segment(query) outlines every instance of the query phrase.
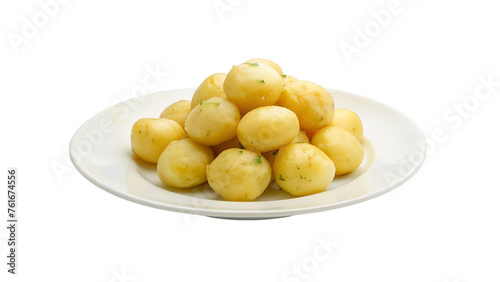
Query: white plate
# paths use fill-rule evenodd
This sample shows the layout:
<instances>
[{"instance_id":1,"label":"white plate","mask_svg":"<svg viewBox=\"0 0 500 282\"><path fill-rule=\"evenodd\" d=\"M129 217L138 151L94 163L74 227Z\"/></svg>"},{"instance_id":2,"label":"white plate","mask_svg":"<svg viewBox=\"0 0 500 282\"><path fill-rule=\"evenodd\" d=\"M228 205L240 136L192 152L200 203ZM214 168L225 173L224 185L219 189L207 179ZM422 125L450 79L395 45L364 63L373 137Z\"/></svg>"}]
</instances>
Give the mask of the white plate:
<instances>
[{"instance_id":1,"label":"white plate","mask_svg":"<svg viewBox=\"0 0 500 282\"><path fill-rule=\"evenodd\" d=\"M277 188L274 182L255 202L238 202L224 201L206 184L187 189L178 189L166 187L157 176L155 166L141 161L132 154L130 147L130 134L132 126L140 117L158 117L162 110L170 104L181 99L189 100L196 89L179 89L145 95L120 103L97 114L84 123L73 136L70 146L70 156L75 166L83 176L102 189L122 198L144 205L167 210L217 217L239 219L254 219L280 217L328 210L354 204L376 197L397 187L414 175L424 161L426 149L424 136L416 125L403 114L385 105L367 98L340 91L327 89L334 97L336 108L346 107L353 110L360 116L364 124L365 136L363 143L365 151L365 158L361 166L353 173L336 178L325 192L303 197L295 197Z\"/></svg>"}]
</instances>

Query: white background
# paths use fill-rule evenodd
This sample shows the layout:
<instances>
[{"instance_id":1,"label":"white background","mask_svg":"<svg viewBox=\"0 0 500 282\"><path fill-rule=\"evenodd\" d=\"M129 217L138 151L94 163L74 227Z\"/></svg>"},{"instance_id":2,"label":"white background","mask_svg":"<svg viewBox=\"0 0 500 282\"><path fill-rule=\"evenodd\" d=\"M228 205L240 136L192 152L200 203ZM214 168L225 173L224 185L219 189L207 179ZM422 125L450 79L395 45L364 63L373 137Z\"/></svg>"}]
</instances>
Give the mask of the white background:
<instances>
[{"instance_id":1,"label":"white background","mask_svg":"<svg viewBox=\"0 0 500 282\"><path fill-rule=\"evenodd\" d=\"M434 282L499 281L500 250L498 161L500 157L498 142L500 94L500 18L494 1L377 0L373 1L227 1L81 1L73 0L43 8L47 0L35 1L1 1L0 14L1 167L4 178L8 167L19 168L18 206L19 228L18 276L9 275L5 263L0 268L0 281L339 281L430 281ZM228 71L232 65L255 57L269 58L281 65L285 73L329 87L360 94L387 104L405 113L419 125L429 141L428 156L420 171L398 189L370 201L337 210L274 220L246 221L223 220L158 210L128 202L101 190L82 177L68 161L69 140L81 124L96 113L118 102L132 97L132 88L141 85L149 67L170 73L150 92L196 86L209 74ZM494 81L489 97L476 98L475 91L481 84L480 77ZM319 261L314 255L322 240L334 242L335 248ZM0 261L6 261L8 230L2 227L0 231ZM2 181L0 212L6 218L6 181ZM387 15L388 5L394 8L382 25L375 21L376 15ZM347 43L357 50L347 57L341 49ZM359 31L367 28L371 36L363 41ZM442 132L440 139L433 136L435 130Z\"/></svg>"}]
</instances>

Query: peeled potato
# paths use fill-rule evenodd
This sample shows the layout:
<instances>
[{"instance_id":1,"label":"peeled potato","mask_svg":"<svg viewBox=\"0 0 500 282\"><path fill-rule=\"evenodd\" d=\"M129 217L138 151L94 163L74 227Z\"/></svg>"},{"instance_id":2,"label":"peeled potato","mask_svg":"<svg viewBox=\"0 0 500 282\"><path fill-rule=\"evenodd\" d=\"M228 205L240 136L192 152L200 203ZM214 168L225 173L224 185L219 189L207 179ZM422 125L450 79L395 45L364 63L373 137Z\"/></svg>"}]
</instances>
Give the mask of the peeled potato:
<instances>
[{"instance_id":1,"label":"peeled potato","mask_svg":"<svg viewBox=\"0 0 500 282\"><path fill-rule=\"evenodd\" d=\"M296 115L291 111L285 108L277 106L266 106L254 109L245 115L241 120L237 129L237 135L240 142L244 147L254 149L260 152L264 152L274 150L293 141L297 136L299 132L299 122Z\"/></svg>"},{"instance_id":2,"label":"peeled potato","mask_svg":"<svg viewBox=\"0 0 500 282\"><path fill-rule=\"evenodd\" d=\"M207 167L207 177L210 187L225 200L236 201L250 201L254 200L262 194L269 184L271 179L271 168L267 160L258 153L244 149L231 148L224 151L217 156Z\"/></svg>"},{"instance_id":3,"label":"peeled potato","mask_svg":"<svg viewBox=\"0 0 500 282\"><path fill-rule=\"evenodd\" d=\"M188 116L185 123L185 129L188 136L197 142L205 145L212 146L222 143L231 139L236 135L236 131L238 124L240 121L240 113L236 105L224 98L220 97L213 97L202 102L193 109Z\"/></svg>"},{"instance_id":4,"label":"peeled potato","mask_svg":"<svg viewBox=\"0 0 500 282\"><path fill-rule=\"evenodd\" d=\"M193 95L191 102L191 109L194 109L202 100L206 100L213 97L225 97L224 91L223 89L223 85L226 75L225 73L215 73L206 78L198 87Z\"/></svg>"},{"instance_id":5,"label":"peeled potato","mask_svg":"<svg viewBox=\"0 0 500 282\"><path fill-rule=\"evenodd\" d=\"M302 196L309 195L324 191L332 181L335 175L335 166L331 159L322 151L318 148L308 143L293 143L281 148L277 154L273 166L273 175L276 182L279 187L295 196Z\"/></svg>"},{"instance_id":6,"label":"peeled potato","mask_svg":"<svg viewBox=\"0 0 500 282\"><path fill-rule=\"evenodd\" d=\"M363 136L363 127L362 122L359 116L354 112L348 109L340 108L335 110L333 121L331 125L338 126L343 128L355 136L358 140L358 141L362 142Z\"/></svg>"},{"instance_id":7,"label":"peeled potato","mask_svg":"<svg viewBox=\"0 0 500 282\"><path fill-rule=\"evenodd\" d=\"M359 167L363 160L364 156L364 151L362 145L355 136L339 126L328 126L321 129L312 137L311 144L316 146L328 155L335 165L336 169L336 175L342 175L353 171Z\"/></svg>"},{"instance_id":8,"label":"peeled potato","mask_svg":"<svg viewBox=\"0 0 500 282\"><path fill-rule=\"evenodd\" d=\"M138 157L147 162L153 163L157 163L158 159L160 155L170 142L184 138L186 134L182 127L176 122L170 119L152 118L141 118L133 125L131 135L131 144L132 150Z\"/></svg>"},{"instance_id":9,"label":"peeled potato","mask_svg":"<svg viewBox=\"0 0 500 282\"><path fill-rule=\"evenodd\" d=\"M269 163L272 169L276 157L279 151L279 149L276 149L276 150L264 152L262 152L262 154L266 159ZM310 143L308 138L304 131L299 131L298 135L297 136L291 143ZM274 179L274 178L275 177L271 178Z\"/></svg>"},{"instance_id":10,"label":"peeled potato","mask_svg":"<svg viewBox=\"0 0 500 282\"><path fill-rule=\"evenodd\" d=\"M228 98L237 105L241 113L244 114L257 107L273 105L277 102L284 89L284 83L280 74L273 68L267 64L259 63L244 63L232 68L227 75L223 85L224 91Z\"/></svg>"},{"instance_id":11,"label":"peeled potato","mask_svg":"<svg viewBox=\"0 0 500 282\"><path fill-rule=\"evenodd\" d=\"M160 179L167 186L179 188L186 188L201 184L207 181L206 174L206 166L214 159L214 155L210 147L198 143L188 138L184 138L184 139L173 141L169 144L159 157L157 165L157 172Z\"/></svg>"},{"instance_id":12,"label":"peeled potato","mask_svg":"<svg viewBox=\"0 0 500 282\"><path fill-rule=\"evenodd\" d=\"M251 63L249 64L255 63L260 64L260 63L269 65L270 66L276 70L280 75L283 75L283 72L281 67L276 63L270 60L266 59L259 58L255 58L244 62L247 63Z\"/></svg>"},{"instance_id":13,"label":"peeled potato","mask_svg":"<svg viewBox=\"0 0 500 282\"><path fill-rule=\"evenodd\" d=\"M334 111L334 102L332 96L322 87L312 82L299 80L287 84L282 95L278 100L277 105L288 108L296 114L300 122L300 128L307 131L321 128L330 124L333 119Z\"/></svg>"},{"instance_id":14,"label":"peeled potato","mask_svg":"<svg viewBox=\"0 0 500 282\"><path fill-rule=\"evenodd\" d=\"M160 118L164 118L173 120L180 124L182 128L188 115L191 110L190 102L186 100L180 100L170 105L166 108L164 109L160 115Z\"/></svg>"}]
</instances>

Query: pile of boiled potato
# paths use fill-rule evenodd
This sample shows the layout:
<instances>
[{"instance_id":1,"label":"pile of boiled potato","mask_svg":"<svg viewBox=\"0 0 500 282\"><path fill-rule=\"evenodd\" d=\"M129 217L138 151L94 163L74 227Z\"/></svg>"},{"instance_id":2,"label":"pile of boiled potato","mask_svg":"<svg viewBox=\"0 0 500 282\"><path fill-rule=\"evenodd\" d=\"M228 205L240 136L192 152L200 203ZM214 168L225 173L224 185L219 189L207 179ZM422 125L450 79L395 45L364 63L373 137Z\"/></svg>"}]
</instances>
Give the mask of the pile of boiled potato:
<instances>
[{"instance_id":1,"label":"pile of boiled potato","mask_svg":"<svg viewBox=\"0 0 500 282\"><path fill-rule=\"evenodd\" d=\"M157 172L160 179L167 186L179 188L189 188L208 181L209 186L225 200L238 201L251 201L260 196L273 180L282 189L297 197L324 191L336 175L346 174L356 170L363 161L364 151L362 145L363 127L359 116L351 110L342 108L335 109L332 96L320 86L310 81L299 80L289 75L284 75L282 69L275 62L264 59L253 59L233 67L228 73L215 73L206 78L193 94L191 101L181 100L167 106L158 118L142 118L133 125L131 136L132 152L144 161L157 164Z\"/></svg>"}]
</instances>

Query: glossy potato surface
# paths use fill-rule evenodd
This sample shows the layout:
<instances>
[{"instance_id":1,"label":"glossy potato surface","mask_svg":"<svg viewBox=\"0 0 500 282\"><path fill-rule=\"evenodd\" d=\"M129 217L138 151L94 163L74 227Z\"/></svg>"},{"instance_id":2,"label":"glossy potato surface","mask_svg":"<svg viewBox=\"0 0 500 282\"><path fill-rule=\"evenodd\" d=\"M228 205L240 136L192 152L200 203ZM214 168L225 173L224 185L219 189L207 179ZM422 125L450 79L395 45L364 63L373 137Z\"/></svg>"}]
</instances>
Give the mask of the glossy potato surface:
<instances>
[{"instance_id":1,"label":"glossy potato surface","mask_svg":"<svg viewBox=\"0 0 500 282\"><path fill-rule=\"evenodd\" d=\"M267 160L261 155L253 151L242 149L232 148L224 151L217 156L212 163L207 166L207 177L210 187L225 200L236 201L253 201L262 194L269 184L271 179L271 168Z\"/></svg>"}]
</instances>

